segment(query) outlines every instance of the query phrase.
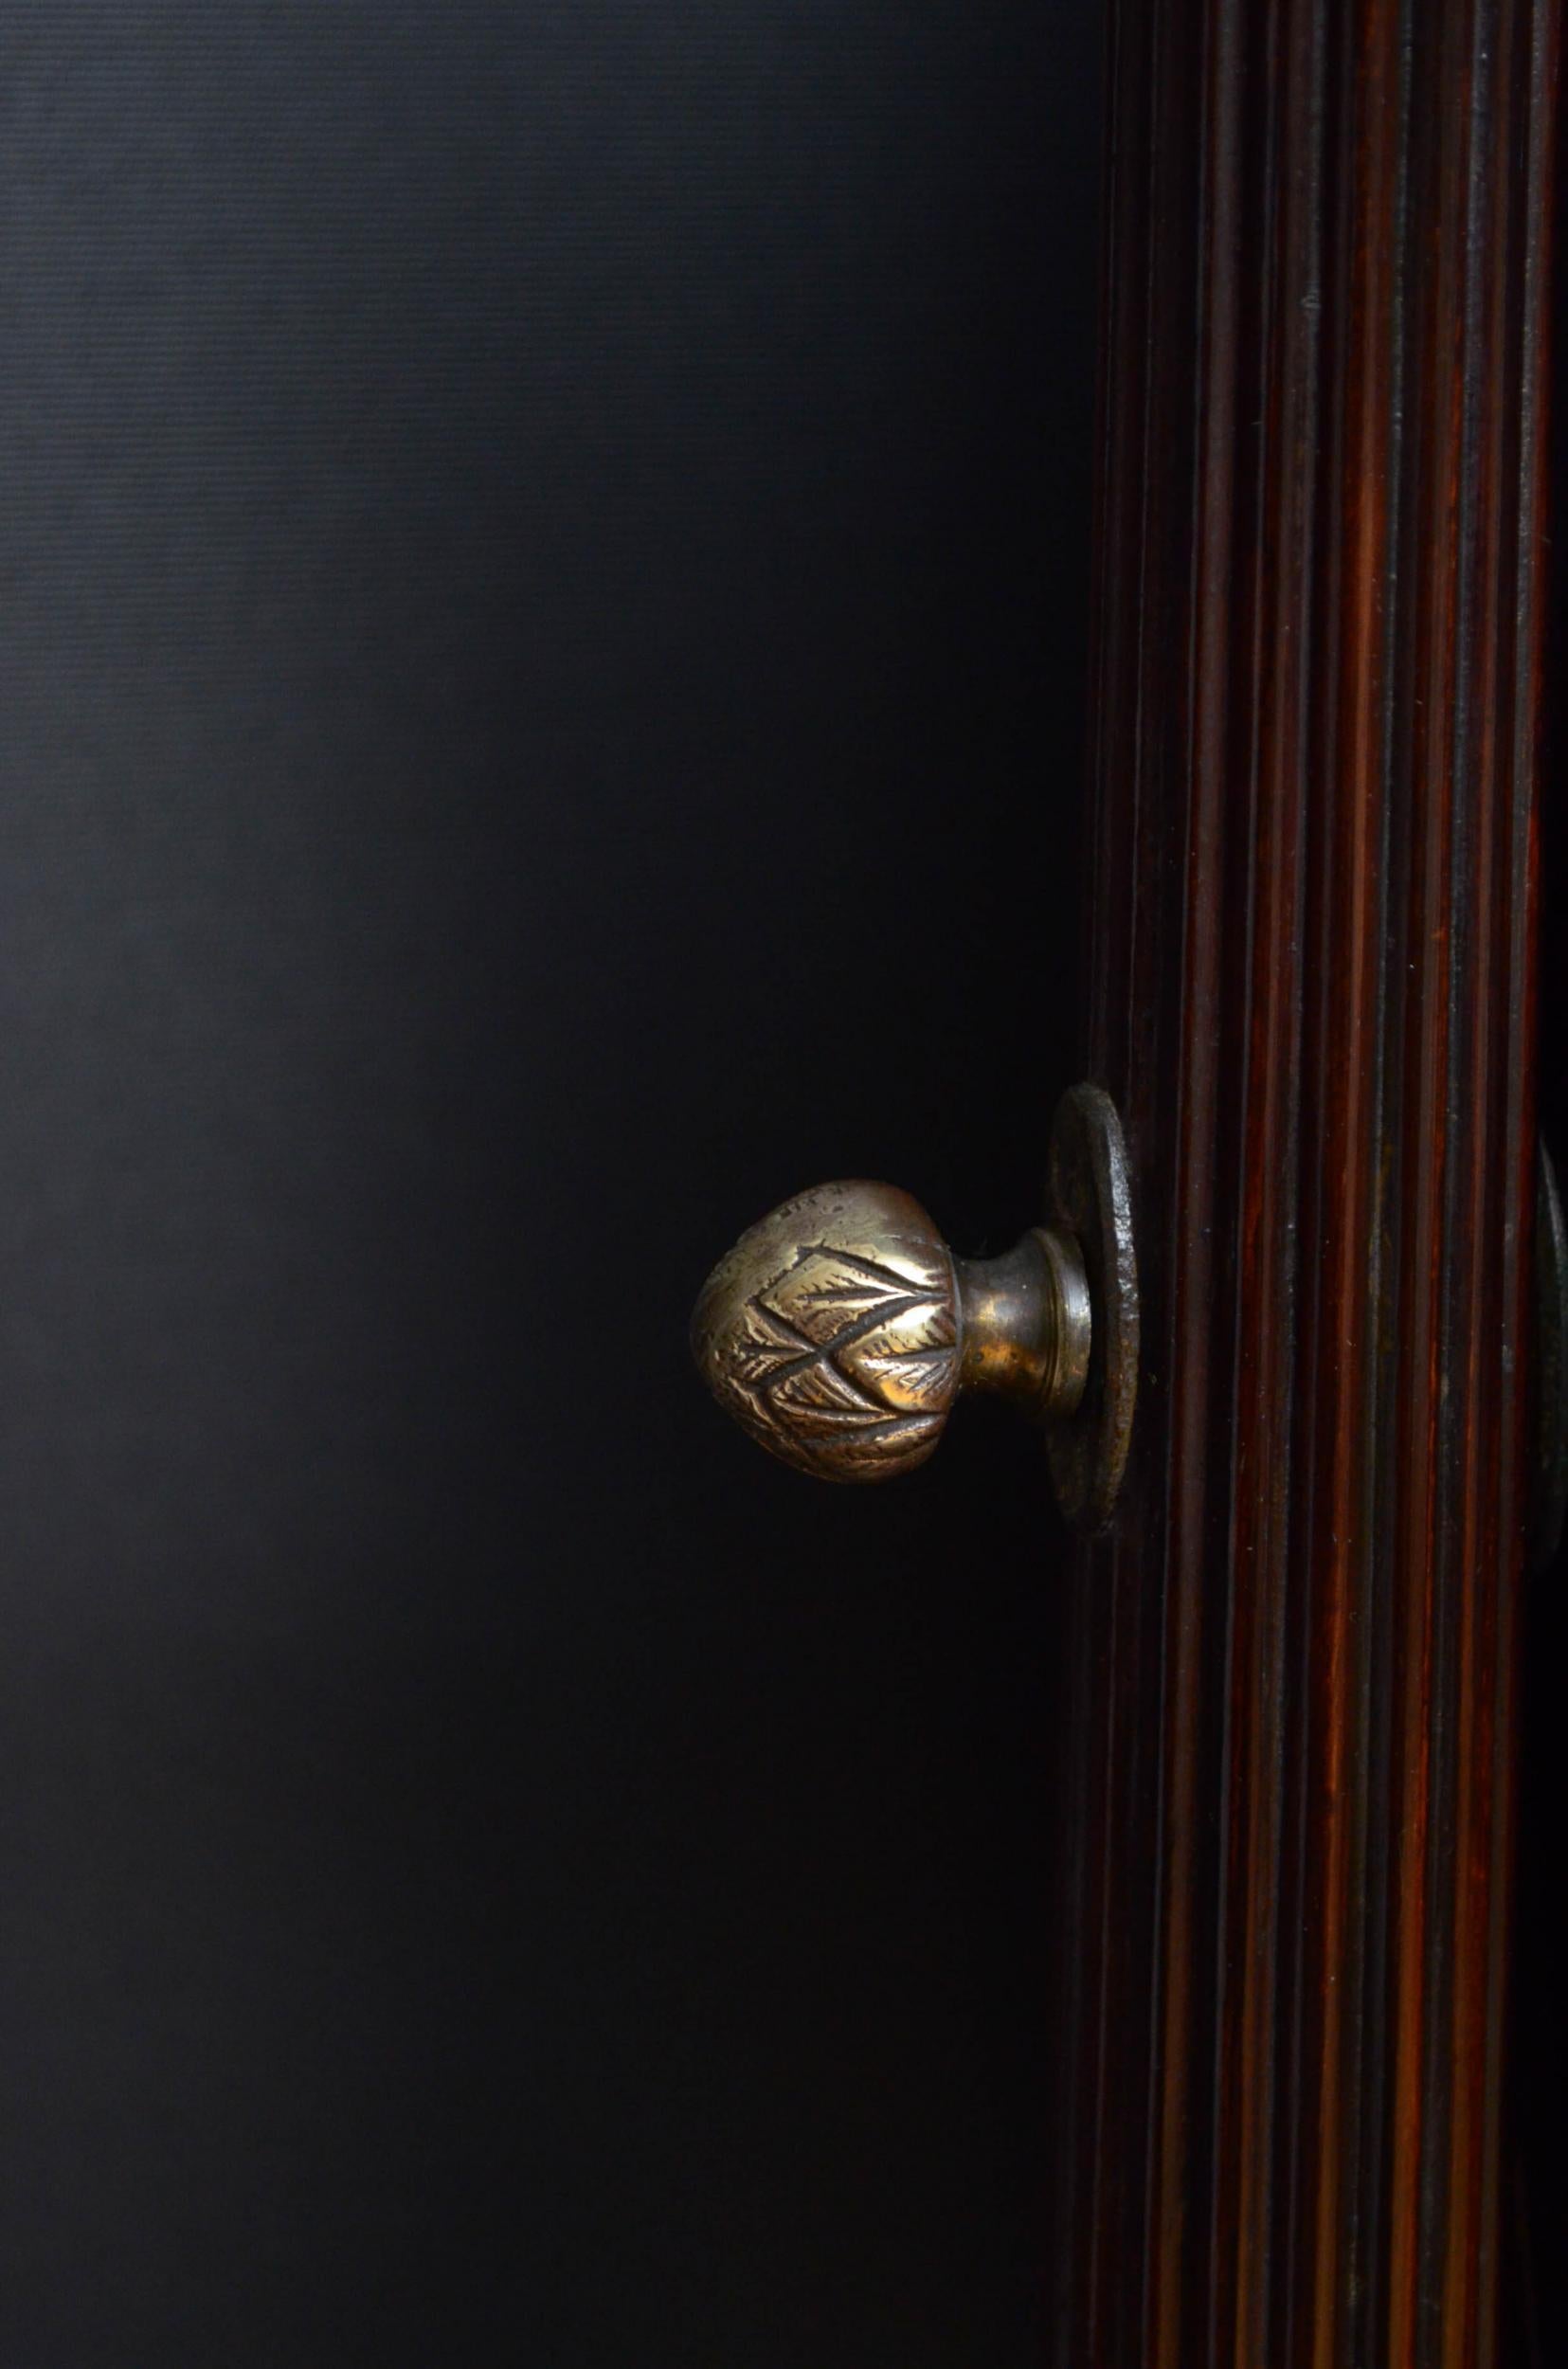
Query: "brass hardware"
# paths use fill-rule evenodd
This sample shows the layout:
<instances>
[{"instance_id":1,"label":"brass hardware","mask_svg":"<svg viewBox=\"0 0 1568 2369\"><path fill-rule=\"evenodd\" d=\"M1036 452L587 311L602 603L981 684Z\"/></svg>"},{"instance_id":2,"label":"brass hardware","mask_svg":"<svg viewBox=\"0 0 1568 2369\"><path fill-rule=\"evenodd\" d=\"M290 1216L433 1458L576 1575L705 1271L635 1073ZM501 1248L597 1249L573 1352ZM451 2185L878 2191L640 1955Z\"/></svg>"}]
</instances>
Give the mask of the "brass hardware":
<instances>
[{"instance_id":1,"label":"brass hardware","mask_svg":"<svg viewBox=\"0 0 1568 2369\"><path fill-rule=\"evenodd\" d=\"M877 1481L914 1468L933 1453L959 1392L1005 1398L1050 1429L1052 1472L1065 1512L1085 1528L1108 1520L1125 1469L1137 1378L1137 1288L1125 1150L1113 1106L1098 1089L1080 1086L1064 1098L1053 1126L1049 1219L1000 1257L972 1260L954 1256L921 1205L897 1187L864 1181L830 1184L798 1195L750 1228L707 1280L692 1321L693 1354L717 1400L757 1441L801 1471L836 1481Z\"/></svg>"}]
</instances>

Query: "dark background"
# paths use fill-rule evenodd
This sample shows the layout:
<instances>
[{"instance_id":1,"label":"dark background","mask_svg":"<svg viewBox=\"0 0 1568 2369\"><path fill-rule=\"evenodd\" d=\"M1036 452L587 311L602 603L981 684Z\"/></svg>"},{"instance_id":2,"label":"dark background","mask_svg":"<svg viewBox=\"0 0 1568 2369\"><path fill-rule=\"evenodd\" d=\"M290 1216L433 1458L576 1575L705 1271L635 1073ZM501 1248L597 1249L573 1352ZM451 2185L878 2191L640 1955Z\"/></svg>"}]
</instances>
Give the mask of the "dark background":
<instances>
[{"instance_id":1,"label":"dark background","mask_svg":"<svg viewBox=\"0 0 1568 2369\"><path fill-rule=\"evenodd\" d=\"M708 1262L777 1197L837 1173L887 1174L925 1198L962 1249L999 1248L1034 1217L1051 1102L1077 1072L1075 909L1090 475L1099 32L1094 0L652 0L18 1L0 53L0 2352L9 2369L462 2361L598 2369L1012 2369L1037 2357L1049 2262L1054 1516L1028 1442L962 1421L937 1464L891 1492L815 1491L725 1430L685 1365L684 1315Z\"/></svg>"}]
</instances>

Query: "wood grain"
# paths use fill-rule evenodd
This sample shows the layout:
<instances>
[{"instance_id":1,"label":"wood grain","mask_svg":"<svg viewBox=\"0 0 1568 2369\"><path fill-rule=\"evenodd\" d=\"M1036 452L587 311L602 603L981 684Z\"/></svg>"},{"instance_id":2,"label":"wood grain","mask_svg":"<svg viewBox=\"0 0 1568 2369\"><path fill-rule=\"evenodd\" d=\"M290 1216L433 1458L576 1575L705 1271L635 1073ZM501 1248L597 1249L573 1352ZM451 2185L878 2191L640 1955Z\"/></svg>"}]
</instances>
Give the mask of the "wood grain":
<instances>
[{"instance_id":1,"label":"wood grain","mask_svg":"<svg viewBox=\"0 0 1568 2369\"><path fill-rule=\"evenodd\" d=\"M1546 299L1558 31L1556 0L1111 0L1099 495L1090 1071L1122 1109L1133 1164L1146 1344L1134 1467L1114 1537L1079 1563L1072 2205L1055 2324L1059 2362L1303 2369L1491 2363L1496 2315L1499 2143L1534 1134L1534 950Z\"/></svg>"}]
</instances>

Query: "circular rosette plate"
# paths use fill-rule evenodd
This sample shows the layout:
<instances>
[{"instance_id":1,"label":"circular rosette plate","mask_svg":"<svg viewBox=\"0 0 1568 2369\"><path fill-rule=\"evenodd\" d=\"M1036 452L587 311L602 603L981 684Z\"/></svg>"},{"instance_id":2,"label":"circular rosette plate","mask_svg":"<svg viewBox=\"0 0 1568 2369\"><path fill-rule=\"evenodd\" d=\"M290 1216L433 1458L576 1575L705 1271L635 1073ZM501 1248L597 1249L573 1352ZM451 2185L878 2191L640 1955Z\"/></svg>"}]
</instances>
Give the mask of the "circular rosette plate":
<instances>
[{"instance_id":1,"label":"circular rosette plate","mask_svg":"<svg viewBox=\"0 0 1568 2369\"><path fill-rule=\"evenodd\" d=\"M1109 1096L1092 1085L1079 1085L1063 1096L1052 1124L1049 1178L1050 1218L1076 1237L1087 1269L1093 1316L1089 1370L1083 1400L1075 1414L1048 1432L1048 1453L1058 1500L1068 1520L1083 1531L1096 1532L1108 1525L1125 1476L1136 1402L1139 1362L1139 1302L1128 1165L1120 1121Z\"/></svg>"}]
</instances>

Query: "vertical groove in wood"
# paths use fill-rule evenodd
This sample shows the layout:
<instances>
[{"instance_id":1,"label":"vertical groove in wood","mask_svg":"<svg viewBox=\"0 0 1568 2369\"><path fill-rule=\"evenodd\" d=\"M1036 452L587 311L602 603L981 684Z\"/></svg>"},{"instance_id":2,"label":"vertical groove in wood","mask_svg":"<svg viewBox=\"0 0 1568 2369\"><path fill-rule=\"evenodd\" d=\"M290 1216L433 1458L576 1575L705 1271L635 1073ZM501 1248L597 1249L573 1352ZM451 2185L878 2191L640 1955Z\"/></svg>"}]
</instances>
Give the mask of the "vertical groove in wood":
<instances>
[{"instance_id":1,"label":"vertical groove in wood","mask_svg":"<svg viewBox=\"0 0 1568 2369\"><path fill-rule=\"evenodd\" d=\"M1558 0L1111 0L1096 626L1090 1066L1123 1108L1133 1163L1147 1344L1134 1468L1114 1538L1082 1558L1073 2223L1057 2329L1059 2361L1217 2369L1487 2364L1493 2360L1500 2086L1533 1126L1535 736L1540 696L1541 454Z\"/></svg>"}]
</instances>

